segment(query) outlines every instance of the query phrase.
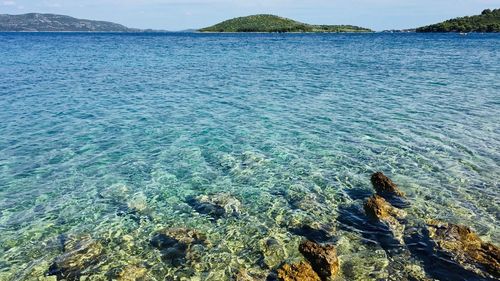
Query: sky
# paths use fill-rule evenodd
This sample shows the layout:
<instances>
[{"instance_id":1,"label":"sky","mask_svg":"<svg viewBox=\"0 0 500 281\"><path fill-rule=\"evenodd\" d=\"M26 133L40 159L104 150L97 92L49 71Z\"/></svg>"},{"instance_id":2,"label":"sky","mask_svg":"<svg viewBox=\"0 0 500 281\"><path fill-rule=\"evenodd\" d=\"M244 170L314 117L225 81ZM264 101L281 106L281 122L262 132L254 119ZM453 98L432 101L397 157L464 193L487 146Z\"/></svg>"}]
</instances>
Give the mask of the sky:
<instances>
[{"instance_id":1,"label":"sky","mask_svg":"<svg viewBox=\"0 0 500 281\"><path fill-rule=\"evenodd\" d=\"M135 28L145 28L171 30L180 30L205 27L233 17L255 14L273 14L312 24L351 24L378 30L413 28L442 21L453 17L478 14L485 9L500 8L500 0L0 0L0 14L18 14L34 12L62 14L80 18L111 21Z\"/></svg>"}]
</instances>

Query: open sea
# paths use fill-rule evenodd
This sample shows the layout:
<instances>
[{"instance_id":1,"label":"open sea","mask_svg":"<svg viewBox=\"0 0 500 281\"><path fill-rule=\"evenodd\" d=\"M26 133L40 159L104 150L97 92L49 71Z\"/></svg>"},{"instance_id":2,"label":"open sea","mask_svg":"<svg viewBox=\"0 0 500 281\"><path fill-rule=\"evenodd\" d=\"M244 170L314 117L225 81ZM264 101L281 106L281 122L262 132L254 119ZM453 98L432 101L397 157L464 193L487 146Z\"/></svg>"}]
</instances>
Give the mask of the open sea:
<instances>
[{"instance_id":1,"label":"open sea","mask_svg":"<svg viewBox=\"0 0 500 281\"><path fill-rule=\"evenodd\" d=\"M136 273L139 280L266 280L283 262L293 263L303 259L297 248L304 237L336 245L342 271L335 280L413 280L407 276L425 275L442 280L467 280L449 268L432 269L426 256L386 241L390 233L377 234L364 215L363 202L374 193L369 179L373 172L382 171L394 180L409 199L407 225L419 226L432 219L468 225L486 241L500 244L500 35L476 34L461 36L457 34L212 34L0 33L0 280L57 280L58 270L55 266L68 251L68 243L86 243L95 248L70 280L124 280ZM181 232L188 228L196 243L168 254L154 246L155 235L162 231Z\"/></svg>"}]
</instances>

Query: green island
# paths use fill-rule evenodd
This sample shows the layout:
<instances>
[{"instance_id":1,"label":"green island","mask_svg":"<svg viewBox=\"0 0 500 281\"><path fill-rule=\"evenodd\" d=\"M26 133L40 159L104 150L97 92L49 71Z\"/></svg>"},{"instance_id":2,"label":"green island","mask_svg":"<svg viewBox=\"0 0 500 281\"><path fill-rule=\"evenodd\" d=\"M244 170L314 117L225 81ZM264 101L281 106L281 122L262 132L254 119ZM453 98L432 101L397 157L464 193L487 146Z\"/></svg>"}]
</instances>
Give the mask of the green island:
<instances>
[{"instance_id":1,"label":"green island","mask_svg":"<svg viewBox=\"0 0 500 281\"><path fill-rule=\"evenodd\" d=\"M253 15L244 17L240 17L224 21L218 24L208 27L200 29L199 32L277 32L281 33L288 32L318 32L316 33L326 32L330 33L337 32L373 32L370 29L351 25L313 25L300 22L290 19L272 15L260 14L262 15Z\"/></svg>"},{"instance_id":2,"label":"green island","mask_svg":"<svg viewBox=\"0 0 500 281\"><path fill-rule=\"evenodd\" d=\"M441 23L431 25L423 27L417 28L415 32L468 32L500 32L500 9L496 9L492 10L488 9L482 12L481 15L469 16L457 18L445 21Z\"/></svg>"}]
</instances>

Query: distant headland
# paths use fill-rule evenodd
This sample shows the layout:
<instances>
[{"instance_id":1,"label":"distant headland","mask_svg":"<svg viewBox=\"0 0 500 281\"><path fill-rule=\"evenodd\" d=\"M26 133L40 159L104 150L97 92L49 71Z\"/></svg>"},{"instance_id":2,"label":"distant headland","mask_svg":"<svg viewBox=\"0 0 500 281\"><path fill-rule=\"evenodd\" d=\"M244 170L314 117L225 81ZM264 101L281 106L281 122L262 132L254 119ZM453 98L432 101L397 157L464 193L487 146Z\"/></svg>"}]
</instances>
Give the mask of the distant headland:
<instances>
[{"instance_id":1,"label":"distant headland","mask_svg":"<svg viewBox=\"0 0 500 281\"><path fill-rule=\"evenodd\" d=\"M445 21L441 23L431 25L423 27L417 28L415 32L467 32L465 33L474 32L500 32L500 9L496 9L492 10L488 9L482 12L481 15L469 16L457 18Z\"/></svg>"},{"instance_id":2,"label":"distant headland","mask_svg":"<svg viewBox=\"0 0 500 281\"><path fill-rule=\"evenodd\" d=\"M283 33L288 32L373 32L371 29L349 25L313 25L300 22L290 19L273 15L261 14L235 18L222 22L212 26L200 29L199 32L278 32Z\"/></svg>"},{"instance_id":3,"label":"distant headland","mask_svg":"<svg viewBox=\"0 0 500 281\"><path fill-rule=\"evenodd\" d=\"M129 32L146 31L137 29L129 28L120 24L104 21L99 21L83 19L79 19L69 16L52 14L28 13L29 14L12 15L4 14L0 14L0 31L9 32L90 32Z\"/></svg>"}]
</instances>

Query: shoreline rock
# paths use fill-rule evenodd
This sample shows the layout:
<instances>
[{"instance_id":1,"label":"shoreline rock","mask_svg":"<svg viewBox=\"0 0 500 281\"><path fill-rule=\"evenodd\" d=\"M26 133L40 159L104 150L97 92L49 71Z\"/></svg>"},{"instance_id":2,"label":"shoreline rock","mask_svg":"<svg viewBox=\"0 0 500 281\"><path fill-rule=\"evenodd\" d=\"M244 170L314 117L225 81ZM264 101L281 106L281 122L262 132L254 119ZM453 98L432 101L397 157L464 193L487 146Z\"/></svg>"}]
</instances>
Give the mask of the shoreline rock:
<instances>
[{"instance_id":1,"label":"shoreline rock","mask_svg":"<svg viewBox=\"0 0 500 281\"><path fill-rule=\"evenodd\" d=\"M339 270L339 261L337 255L336 249L334 245L321 245L312 241L306 240L299 245L299 250L309 262L314 270L323 281L337 274Z\"/></svg>"},{"instance_id":2,"label":"shoreline rock","mask_svg":"<svg viewBox=\"0 0 500 281\"><path fill-rule=\"evenodd\" d=\"M451 255L453 260L466 267L473 267L477 268L476 273L483 275L483 269L496 278L500 278L500 248L490 243L484 242L476 233L466 226L437 221L438 220L430 220L427 224L430 238L434 241L439 249Z\"/></svg>"},{"instance_id":3,"label":"shoreline rock","mask_svg":"<svg viewBox=\"0 0 500 281\"><path fill-rule=\"evenodd\" d=\"M278 279L281 281L321 281L321 280L317 273L313 269L309 263L303 261L295 264L286 264L281 267L278 271Z\"/></svg>"},{"instance_id":4,"label":"shoreline rock","mask_svg":"<svg viewBox=\"0 0 500 281\"><path fill-rule=\"evenodd\" d=\"M403 235L405 226L398 221L402 219L407 215L404 211L394 207L382 197L378 195L374 195L365 202L364 207L365 213L370 219L385 223L392 232L394 237L402 244L404 244L403 239Z\"/></svg>"},{"instance_id":5,"label":"shoreline rock","mask_svg":"<svg viewBox=\"0 0 500 281\"><path fill-rule=\"evenodd\" d=\"M371 177L371 182L378 195L382 196L383 197L392 196L401 197L405 198L405 195L392 180L381 172L375 172Z\"/></svg>"}]
</instances>

